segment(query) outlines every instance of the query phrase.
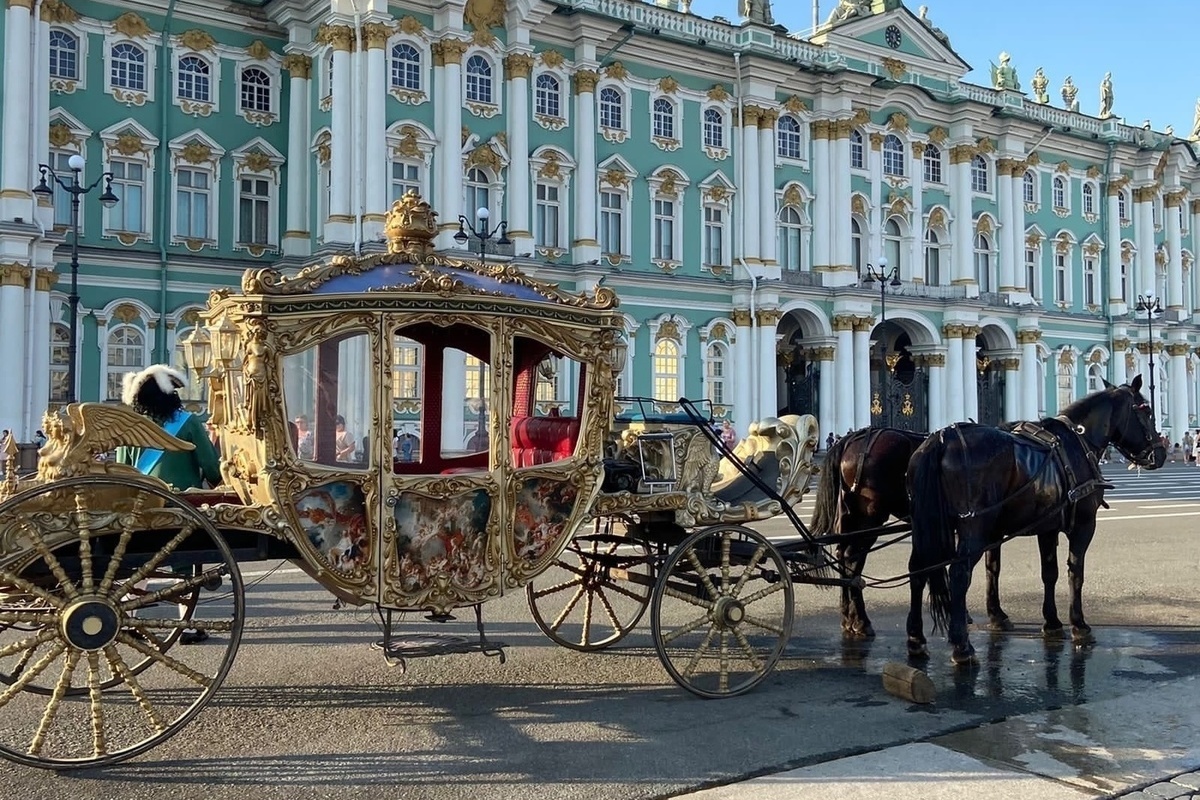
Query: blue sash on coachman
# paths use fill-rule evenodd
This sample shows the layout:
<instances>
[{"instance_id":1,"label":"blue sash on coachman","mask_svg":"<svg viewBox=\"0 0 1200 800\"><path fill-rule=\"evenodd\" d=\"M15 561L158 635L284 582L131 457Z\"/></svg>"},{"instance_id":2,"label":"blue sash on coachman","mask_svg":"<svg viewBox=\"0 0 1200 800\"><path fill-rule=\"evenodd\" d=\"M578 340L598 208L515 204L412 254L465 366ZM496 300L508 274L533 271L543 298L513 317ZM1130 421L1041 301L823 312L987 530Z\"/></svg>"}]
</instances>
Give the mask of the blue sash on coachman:
<instances>
[{"instance_id":1,"label":"blue sash on coachman","mask_svg":"<svg viewBox=\"0 0 1200 800\"><path fill-rule=\"evenodd\" d=\"M149 474L164 454L164 450L156 449L143 449L140 454L135 465L136 469L143 474ZM172 436L176 436L183 426L191 416L191 412L179 411L163 425L165 432Z\"/></svg>"}]
</instances>

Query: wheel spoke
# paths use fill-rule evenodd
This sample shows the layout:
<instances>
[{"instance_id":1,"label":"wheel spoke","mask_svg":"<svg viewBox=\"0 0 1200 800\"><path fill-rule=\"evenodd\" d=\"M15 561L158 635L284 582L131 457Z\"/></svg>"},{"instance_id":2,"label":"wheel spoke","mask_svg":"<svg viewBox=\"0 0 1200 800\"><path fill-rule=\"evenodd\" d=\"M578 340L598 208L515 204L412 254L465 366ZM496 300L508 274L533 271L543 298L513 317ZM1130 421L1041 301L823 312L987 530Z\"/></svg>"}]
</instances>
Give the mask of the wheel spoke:
<instances>
[{"instance_id":1,"label":"wheel spoke","mask_svg":"<svg viewBox=\"0 0 1200 800\"><path fill-rule=\"evenodd\" d=\"M95 652L89 652L87 656L88 660L88 671L89 707L93 738L93 757L101 757L107 754L107 745L104 728L103 702L100 675L99 654Z\"/></svg>"},{"instance_id":2,"label":"wheel spoke","mask_svg":"<svg viewBox=\"0 0 1200 800\"><path fill-rule=\"evenodd\" d=\"M36 647L25 651L12 669L10 674L13 676L18 676L23 673L23 672L37 651Z\"/></svg>"},{"instance_id":3,"label":"wheel spoke","mask_svg":"<svg viewBox=\"0 0 1200 800\"><path fill-rule=\"evenodd\" d=\"M0 659L26 650L31 651L48 641L57 637L58 633L54 628L45 628L34 635L0 648Z\"/></svg>"},{"instance_id":4,"label":"wheel spoke","mask_svg":"<svg viewBox=\"0 0 1200 800\"><path fill-rule=\"evenodd\" d=\"M188 578L179 580L170 586L149 594L129 600L125 600L120 603L121 610L127 612L146 607L168 599L175 600L179 594L196 590L215 577L219 578L222 572L222 567L217 567Z\"/></svg>"},{"instance_id":5,"label":"wheel spoke","mask_svg":"<svg viewBox=\"0 0 1200 800\"><path fill-rule=\"evenodd\" d=\"M732 533L728 531L722 534L721 551L721 590L723 595L729 589L730 570L730 554Z\"/></svg>"},{"instance_id":6,"label":"wheel spoke","mask_svg":"<svg viewBox=\"0 0 1200 800\"><path fill-rule=\"evenodd\" d=\"M210 687L212 683L211 679L191 669L177 660L122 631L118 636L118 641L129 646L161 664L205 688Z\"/></svg>"},{"instance_id":7,"label":"wheel spoke","mask_svg":"<svg viewBox=\"0 0 1200 800\"><path fill-rule=\"evenodd\" d=\"M684 669L681 674L685 677L691 677L695 671L703 657L707 652L716 633L717 629L716 625L712 624L709 629L705 638L695 652Z\"/></svg>"},{"instance_id":8,"label":"wheel spoke","mask_svg":"<svg viewBox=\"0 0 1200 800\"><path fill-rule=\"evenodd\" d=\"M662 639L664 643L668 644L682 636L692 632L698 629L711 621L710 616L706 615L701 617L697 618L683 626L683 627L662 635Z\"/></svg>"},{"instance_id":9,"label":"wheel spoke","mask_svg":"<svg viewBox=\"0 0 1200 800\"><path fill-rule=\"evenodd\" d=\"M720 632L719 651L720 655L719 663L718 690L722 692L727 692L729 687L729 629L722 629Z\"/></svg>"},{"instance_id":10,"label":"wheel spoke","mask_svg":"<svg viewBox=\"0 0 1200 800\"><path fill-rule=\"evenodd\" d=\"M721 596L709 577L694 548L687 548L686 556L696 573L701 583L709 594L710 598L715 600Z\"/></svg>"},{"instance_id":11,"label":"wheel spoke","mask_svg":"<svg viewBox=\"0 0 1200 800\"><path fill-rule=\"evenodd\" d=\"M232 630L234 624L232 620L173 619L148 619L138 618L132 626L142 631L158 630L184 630L188 629L203 630L214 632L228 632Z\"/></svg>"},{"instance_id":12,"label":"wheel spoke","mask_svg":"<svg viewBox=\"0 0 1200 800\"><path fill-rule=\"evenodd\" d=\"M596 593L616 634L623 632L623 627L605 593L603 588L597 587Z\"/></svg>"},{"instance_id":13,"label":"wheel spoke","mask_svg":"<svg viewBox=\"0 0 1200 800\"><path fill-rule=\"evenodd\" d=\"M31 595L56 608L62 608L65 604L62 598L58 597L25 579L4 570L0 570L0 581L7 587L15 588L27 594Z\"/></svg>"},{"instance_id":14,"label":"wheel spoke","mask_svg":"<svg viewBox=\"0 0 1200 800\"><path fill-rule=\"evenodd\" d=\"M565 581L542 590L536 590L532 593L535 599L540 599L548 595L559 592L572 587L580 585L583 581L574 579Z\"/></svg>"},{"instance_id":15,"label":"wheel spoke","mask_svg":"<svg viewBox=\"0 0 1200 800\"><path fill-rule=\"evenodd\" d=\"M82 590L85 593L91 593L94 589L94 581L91 542L91 529L87 519L88 511L81 487L75 487L75 506L74 515L78 533L80 566Z\"/></svg>"},{"instance_id":16,"label":"wheel spoke","mask_svg":"<svg viewBox=\"0 0 1200 800\"><path fill-rule=\"evenodd\" d=\"M594 592L588 589L585 593L584 602L583 621L580 642L581 645L589 645L591 637L591 625L592 607L594 596Z\"/></svg>"},{"instance_id":17,"label":"wheel spoke","mask_svg":"<svg viewBox=\"0 0 1200 800\"><path fill-rule=\"evenodd\" d=\"M644 594L640 595L616 583L610 581L607 584L608 588L641 604L645 603L648 596Z\"/></svg>"},{"instance_id":18,"label":"wheel spoke","mask_svg":"<svg viewBox=\"0 0 1200 800\"><path fill-rule=\"evenodd\" d=\"M585 594L585 586L580 582L578 589L566 606L550 626L552 631L557 632L561 625L565 622L566 618L578 603L579 599Z\"/></svg>"},{"instance_id":19,"label":"wheel spoke","mask_svg":"<svg viewBox=\"0 0 1200 800\"><path fill-rule=\"evenodd\" d=\"M52 724L62 700L70 686L73 674L80 656L80 651L73 650L68 653L62 672L44 711L38 727L28 749L28 753L35 756L39 754L45 738Z\"/></svg>"},{"instance_id":20,"label":"wheel spoke","mask_svg":"<svg viewBox=\"0 0 1200 800\"><path fill-rule=\"evenodd\" d=\"M744 569L730 595L735 598L739 596L745 584L768 551L766 545L760 544Z\"/></svg>"},{"instance_id":21,"label":"wheel spoke","mask_svg":"<svg viewBox=\"0 0 1200 800\"><path fill-rule=\"evenodd\" d=\"M124 660L114 646L110 645L103 650L113 672L119 675L128 687L130 692L149 719L156 731L160 732L166 729L166 726L161 720L136 678Z\"/></svg>"},{"instance_id":22,"label":"wheel spoke","mask_svg":"<svg viewBox=\"0 0 1200 800\"><path fill-rule=\"evenodd\" d=\"M67 575L61 564L50 550L40 532L23 520L21 526L25 533L30 537L35 551L44 561L59 584L61 590L68 600L72 600L78 596L77 588Z\"/></svg>"},{"instance_id":23,"label":"wheel spoke","mask_svg":"<svg viewBox=\"0 0 1200 800\"><path fill-rule=\"evenodd\" d=\"M56 612L52 610L39 611L23 610L0 610L0 623L12 624L15 623L28 623L44 625L55 621L56 617Z\"/></svg>"},{"instance_id":24,"label":"wheel spoke","mask_svg":"<svg viewBox=\"0 0 1200 800\"><path fill-rule=\"evenodd\" d=\"M664 595L675 598L704 609L709 610L713 609L713 602L683 592L673 587L668 586L664 590Z\"/></svg>"},{"instance_id":25,"label":"wheel spoke","mask_svg":"<svg viewBox=\"0 0 1200 800\"><path fill-rule=\"evenodd\" d=\"M161 565L164 560L185 540L195 532L196 526L194 522L185 526L149 560L144 564L129 578L123 582L123 593L128 593L130 587L134 587L148 576Z\"/></svg>"},{"instance_id":26,"label":"wheel spoke","mask_svg":"<svg viewBox=\"0 0 1200 800\"><path fill-rule=\"evenodd\" d=\"M0 708L4 707L30 683L35 679L60 655L66 650L66 645L61 642L56 642L52 648L27 671L25 672L0 695Z\"/></svg>"},{"instance_id":27,"label":"wheel spoke","mask_svg":"<svg viewBox=\"0 0 1200 800\"><path fill-rule=\"evenodd\" d=\"M132 510L126 515L120 536L100 585L99 592L104 595L111 589L114 579L125 554L129 543L135 531L140 525L142 512L147 493L138 493Z\"/></svg>"},{"instance_id":28,"label":"wheel spoke","mask_svg":"<svg viewBox=\"0 0 1200 800\"><path fill-rule=\"evenodd\" d=\"M763 667L762 661L752 647L742 631L738 628L733 628L732 632L748 659L754 667L756 671L760 671Z\"/></svg>"},{"instance_id":29,"label":"wheel spoke","mask_svg":"<svg viewBox=\"0 0 1200 800\"><path fill-rule=\"evenodd\" d=\"M746 615L742 621L742 625L751 625L760 629L774 633L781 637L785 634L782 625L771 623L751 615Z\"/></svg>"},{"instance_id":30,"label":"wheel spoke","mask_svg":"<svg viewBox=\"0 0 1200 800\"><path fill-rule=\"evenodd\" d=\"M783 590L784 585L781 581L770 585L748 596L741 601L743 606L747 606L768 596Z\"/></svg>"}]
</instances>

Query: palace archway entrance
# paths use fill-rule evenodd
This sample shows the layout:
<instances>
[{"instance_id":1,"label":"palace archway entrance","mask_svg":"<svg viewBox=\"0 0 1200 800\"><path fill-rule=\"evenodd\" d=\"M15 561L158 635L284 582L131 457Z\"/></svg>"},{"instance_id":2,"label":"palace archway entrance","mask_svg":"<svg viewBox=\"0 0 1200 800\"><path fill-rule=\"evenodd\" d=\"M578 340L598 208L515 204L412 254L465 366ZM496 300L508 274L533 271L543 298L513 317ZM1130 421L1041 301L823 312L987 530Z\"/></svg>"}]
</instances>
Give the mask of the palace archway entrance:
<instances>
[{"instance_id":1,"label":"palace archway entrance","mask_svg":"<svg viewBox=\"0 0 1200 800\"><path fill-rule=\"evenodd\" d=\"M912 343L908 333L893 322L885 322L875 328L871 354L871 394L870 413L872 427L889 427L918 432L928 431L928 376L925 369L916 360L910 350Z\"/></svg>"}]
</instances>

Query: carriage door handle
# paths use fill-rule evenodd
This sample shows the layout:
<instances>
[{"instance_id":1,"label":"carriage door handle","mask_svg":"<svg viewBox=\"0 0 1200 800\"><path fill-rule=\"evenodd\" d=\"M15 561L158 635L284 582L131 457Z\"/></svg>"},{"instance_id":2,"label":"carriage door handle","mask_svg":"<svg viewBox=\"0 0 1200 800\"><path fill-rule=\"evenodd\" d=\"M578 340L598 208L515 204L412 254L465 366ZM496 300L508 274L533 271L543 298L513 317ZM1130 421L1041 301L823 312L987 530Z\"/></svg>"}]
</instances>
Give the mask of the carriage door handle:
<instances>
[{"instance_id":1,"label":"carriage door handle","mask_svg":"<svg viewBox=\"0 0 1200 800\"><path fill-rule=\"evenodd\" d=\"M394 508L398 502L398 497L399 493L395 490L391 490L388 495L385 501L385 505L390 508Z\"/></svg>"}]
</instances>

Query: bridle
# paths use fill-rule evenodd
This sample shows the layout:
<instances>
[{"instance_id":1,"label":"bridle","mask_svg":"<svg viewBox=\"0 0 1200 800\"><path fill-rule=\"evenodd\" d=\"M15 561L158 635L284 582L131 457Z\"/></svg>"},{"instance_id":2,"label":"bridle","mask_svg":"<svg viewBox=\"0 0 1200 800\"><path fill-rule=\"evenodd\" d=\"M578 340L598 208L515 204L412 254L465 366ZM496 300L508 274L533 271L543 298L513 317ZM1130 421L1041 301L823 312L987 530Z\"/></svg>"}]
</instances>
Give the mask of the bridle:
<instances>
[{"instance_id":1,"label":"bridle","mask_svg":"<svg viewBox=\"0 0 1200 800\"><path fill-rule=\"evenodd\" d=\"M1130 410L1135 416L1147 437L1148 441L1145 447L1136 453L1132 453L1127 447L1114 441L1113 445L1132 463L1139 466L1146 466L1152 463L1152 457L1154 449L1161 445L1160 438L1153 425L1153 421L1147 422L1150 418L1150 405L1145 401L1132 405Z\"/></svg>"}]
</instances>

